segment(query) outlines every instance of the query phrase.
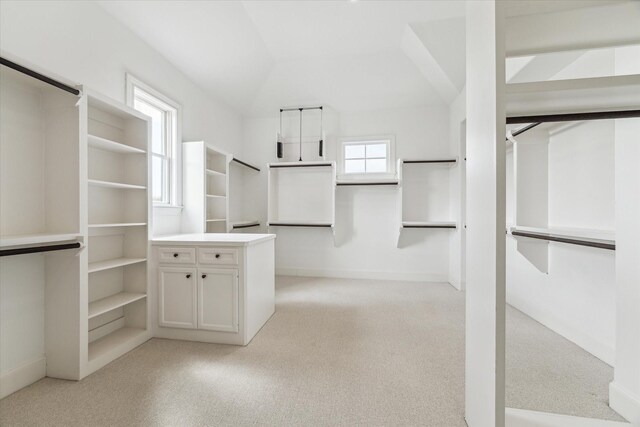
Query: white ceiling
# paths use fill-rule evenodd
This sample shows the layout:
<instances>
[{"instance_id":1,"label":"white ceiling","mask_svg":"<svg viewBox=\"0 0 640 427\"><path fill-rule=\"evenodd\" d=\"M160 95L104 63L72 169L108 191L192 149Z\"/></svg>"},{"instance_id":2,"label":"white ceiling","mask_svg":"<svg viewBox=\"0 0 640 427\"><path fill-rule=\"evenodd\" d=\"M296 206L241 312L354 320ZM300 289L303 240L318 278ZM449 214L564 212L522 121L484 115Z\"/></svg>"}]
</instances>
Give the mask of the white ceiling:
<instances>
[{"instance_id":1,"label":"white ceiling","mask_svg":"<svg viewBox=\"0 0 640 427\"><path fill-rule=\"evenodd\" d=\"M320 103L344 112L423 105L440 104L443 100L401 49L401 41L404 30L410 24L464 16L464 1L266 1L114 1L100 0L98 4L164 56L190 78L214 97L221 100L244 115L260 115L272 113L282 106L301 105Z\"/></svg>"}]
</instances>

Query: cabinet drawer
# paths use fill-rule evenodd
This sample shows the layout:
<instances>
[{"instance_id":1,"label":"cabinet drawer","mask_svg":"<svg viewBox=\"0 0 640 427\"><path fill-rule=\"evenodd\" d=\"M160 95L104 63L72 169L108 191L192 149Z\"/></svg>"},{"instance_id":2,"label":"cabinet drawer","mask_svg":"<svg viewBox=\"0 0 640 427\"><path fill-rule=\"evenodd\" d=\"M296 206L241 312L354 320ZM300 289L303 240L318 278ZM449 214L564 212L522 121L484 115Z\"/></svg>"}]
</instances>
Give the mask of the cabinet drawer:
<instances>
[{"instance_id":1,"label":"cabinet drawer","mask_svg":"<svg viewBox=\"0 0 640 427\"><path fill-rule=\"evenodd\" d=\"M158 258L160 263L181 264L194 264L196 261L196 252L195 248L184 247L172 248L166 247L158 248Z\"/></svg>"},{"instance_id":2,"label":"cabinet drawer","mask_svg":"<svg viewBox=\"0 0 640 427\"><path fill-rule=\"evenodd\" d=\"M200 264L219 265L238 265L238 253L236 249L228 248L205 248L198 248L198 261Z\"/></svg>"}]
</instances>

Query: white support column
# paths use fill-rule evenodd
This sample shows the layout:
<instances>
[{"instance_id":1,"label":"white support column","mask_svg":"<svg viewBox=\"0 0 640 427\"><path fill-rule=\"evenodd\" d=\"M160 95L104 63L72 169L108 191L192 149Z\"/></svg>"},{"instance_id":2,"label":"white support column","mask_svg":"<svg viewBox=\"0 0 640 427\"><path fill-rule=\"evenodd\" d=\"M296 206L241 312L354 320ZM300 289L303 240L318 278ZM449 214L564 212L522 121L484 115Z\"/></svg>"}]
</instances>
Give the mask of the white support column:
<instances>
[{"instance_id":1,"label":"white support column","mask_svg":"<svg viewBox=\"0 0 640 427\"><path fill-rule=\"evenodd\" d=\"M614 375L614 380L610 385L610 406L634 425L640 425L640 219L640 137L640 119L622 119L615 122L615 154L616 246L617 325L616 330L616 353Z\"/></svg>"},{"instance_id":2,"label":"white support column","mask_svg":"<svg viewBox=\"0 0 640 427\"><path fill-rule=\"evenodd\" d=\"M466 18L467 96L467 283L466 320L466 422L471 427L504 426L505 406L504 376L505 338L505 153L505 93L504 2L486 1L468 1Z\"/></svg>"}]
</instances>

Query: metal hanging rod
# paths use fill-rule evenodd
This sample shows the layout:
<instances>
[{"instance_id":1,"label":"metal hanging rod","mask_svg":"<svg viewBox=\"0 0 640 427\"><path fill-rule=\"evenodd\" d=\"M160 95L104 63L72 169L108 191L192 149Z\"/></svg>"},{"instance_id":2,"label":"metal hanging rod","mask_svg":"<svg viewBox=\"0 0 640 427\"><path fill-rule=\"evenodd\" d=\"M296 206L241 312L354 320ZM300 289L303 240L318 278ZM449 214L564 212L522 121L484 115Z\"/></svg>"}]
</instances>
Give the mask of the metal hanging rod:
<instances>
[{"instance_id":1,"label":"metal hanging rod","mask_svg":"<svg viewBox=\"0 0 640 427\"><path fill-rule=\"evenodd\" d=\"M437 224L430 225L426 224L422 225L415 224L417 225L404 225L403 223L402 228L427 228L448 229L457 229L456 225L435 225Z\"/></svg>"},{"instance_id":2,"label":"metal hanging rod","mask_svg":"<svg viewBox=\"0 0 640 427\"><path fill-rule=\"evenodd\" d=\"M233 161L244 166L254 170L260 172L260 170L259 168L242 161L234 157L232 160Z\"/></svg>"},{"instance_id":3,"label":"metal hanging rod","mask_svg":"<svg viewBox=\"0 0 640 427\"><path fill-rule=\"evenodd\" d=\"M0 250L0 257L17 255L38 253L45 252L64 250L73 249L78 249L82 247L81 243L77 242L73 243L54 245L49 245L29 247L22 248L6 249Z\"/></svg>"},{"instance_id":4,"label":"metal hanging rod","mask_svg":"<svg viewBox=\"0 0 640 427\"><path fill-rule=\"evenodd\" d=\"M455 159L435 159L433 160L403 160L404 165L405 164L410 164L429 163L455 163L458 161Z\"/></svg>"},{"instance_id":5,"label":"metal hanging rod","mask_svg":"<svg viewBox=\"0 0 640 427\"><path fill-rule=\"evenodd\" d=\"M539 125L543 123L540 122L536 122L538 123L533 123L518 129L511 133L511 137L515 137Z\"/></svg>"},{"instance_id":6,"label":"metal hanging rod","mask_svg":"<svg viewBox=\"0 0 640 427\"><path fill-rule=\"evenodd\" d=\"M339 182L335 184L338 186L397 186L399 182Z\"/></svg>"},{"instance_id":7,"label":"metal hanging rod","mask_svg":"<svg viewBox=\"0 0 640 427\"><path fill-rule=\"evenodd\" d=\"M556 236L548 234L542 234L526 232L517 231L513 231L510 233L514 236L518 236L525 237L542 240L571 244L580 246L584 246L597 248L611 250L615 250L615 243L610 243L598 241L575 239Z\"/></svg>"},{"instance_id":8,"label":"metal hanging rod","mask_svg":"<svg viewBox=\"0 0 640 427\"><path fill-rule=\"evenodd\" d=\"M324 224L302 223L269 223L269 226L274 226L295 227L315 227L328 228L332 227L332 225L327 223L328 224Z\"/></svg>"},{"instance_id":9,"label":"metal hanging rod","mask_svg":"<svg viewBox=\"0 0 640 427\"><path fill-rule=\"evenodd\" d=\"M331 167L333 163L314 163L310 164L272 164L268 166L271 168L289 168L310 167Z\"/></svg>"},{"instance_id":10,"label":"metal hanging rod","mask_svg":"<svg viewBox=\"0 0 640 427\"><path fill-rule=\"evenodd\" d=\"M320 109L318 110L323 110L323 108L322 106L319 106L315 107L304 107L290 108L280 109L280 112L295 111L313 110Z\"/></svg>"},{"instance_id":11,"label":"metal hanging rod","mask_svg":"<svg viewBox=\"0 0 640 427\"><path fill-rule=\"evenodd\" d=\"M631 118L640 117L640 110L634 110L603 111L595 112L569 113L558 114L542 115L507 117L506 124L542 123L551 122L578 121L601 120Z\"/></svg>"},{"instance_id":12,"label":"metal hanging rod","mask_svg":"<svg viewBox=\"0 0 640 427\"><path fill-rule=\"evenodd\" d=\"M5 58L0 57L0 64L36 79L60 89L70 93L77 96L80 96L80 91L77 89L58 81L25 67L15 63Z\"/></svg>"},{"instance_id":13,"label":"metal hanging rod","mask_svg":"<svg viewBox=\"0 0 640 427\"><path fill-rule=\"evenodd\" d=\"M234 225L231 227L234 229L241 229L245 228L256 227L260 226L260 223L258 222L250 224Z\"/></svg>"}]
</instances>

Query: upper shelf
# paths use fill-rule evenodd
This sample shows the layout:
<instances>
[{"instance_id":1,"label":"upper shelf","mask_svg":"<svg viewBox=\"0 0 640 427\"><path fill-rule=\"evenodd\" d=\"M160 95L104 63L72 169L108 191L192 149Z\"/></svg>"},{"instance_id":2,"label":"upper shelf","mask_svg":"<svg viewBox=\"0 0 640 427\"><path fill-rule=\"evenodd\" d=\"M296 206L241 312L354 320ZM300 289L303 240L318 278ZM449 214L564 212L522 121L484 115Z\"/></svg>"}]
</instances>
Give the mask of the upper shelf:
<instances>
[{"instance_id":1,"label":"upper shelf","mask_svg":"<svg viewBox=\"0 0 640 427\"><path fill-rule=\"evenodd\" d=\"M144 154L147 152L141 149L117 142L93 135L88 135L88 145L91 147L109 151L122 154Z\"/></svg>"},{"instance_id":2,"label":"upper shelf","mask_svg":"<svg viewBox=\"0 0 640 427\"><path fill-rule=\"evenodd\" d=\"M540 115L636 109L640 108L640 75L618 76L560 80L536 82L506 84L506 107L507 117L512 117Z\"/></svg>"},{"instance_id":3,"label":"upper shelf","mask_svg":"<svg viewBox=\"0 0 640 427\"><path fill-rule=\"evenodd\" d=\"M377 179L379 180L370 179L346 180L343 179L336 182L336 186L394 186L398 185L399 181L398 179Z\"/></svg>"},{"instance_id":4,"label":"upper shelf","mask_svg":"<svg viewBox=\"0 0 640 427\"><path fill-rule=\"evenodd\" d=\"M314 167L331 167L335 166L333 162L319 161L305 161L301 162L290 162L270 163L268 168L293 168Z\"/></svg>"}]
</instances>

